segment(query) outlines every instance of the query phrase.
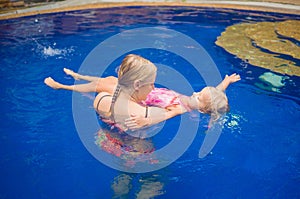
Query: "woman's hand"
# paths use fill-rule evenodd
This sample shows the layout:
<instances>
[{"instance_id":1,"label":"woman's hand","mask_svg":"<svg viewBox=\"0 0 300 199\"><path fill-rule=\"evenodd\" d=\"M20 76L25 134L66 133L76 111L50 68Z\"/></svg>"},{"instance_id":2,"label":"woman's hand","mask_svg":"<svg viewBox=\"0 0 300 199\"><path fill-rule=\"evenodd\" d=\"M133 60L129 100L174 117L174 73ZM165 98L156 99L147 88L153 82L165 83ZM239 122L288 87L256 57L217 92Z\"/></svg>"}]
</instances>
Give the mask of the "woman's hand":
<instances>
[{"instance_id":1,"label":"woman's hand","mask_svg":"<svg viewBox=\"0 0 300 199\"><path fill-rule=\"evenodd\" d=\"M163 109L156 107L149 107L149 109L148 109L150 114L148 118L142 117L144 116L131 115L130 118L126 119L125 118L125 123L124 123L127 128L131 130L136 130L143 127L153 125L161 122L171 118L178 115L185 113L188 110L186 110L180 105L176 105L174 106L170 106Z\"/></svg>"},{"instance_id":2,"label":"woman's hand","mask_svg":"<svg viewBox=\"0 0 300 199\"><path fill-rule=\"evenodd\" d=\"M151 118L146 118L142 116L137 116L132 114L130 117L131 118L125 119L125 125L128 129L133 130L133 131L143 127L151 125Z\"/></svg>"}]
</instances>

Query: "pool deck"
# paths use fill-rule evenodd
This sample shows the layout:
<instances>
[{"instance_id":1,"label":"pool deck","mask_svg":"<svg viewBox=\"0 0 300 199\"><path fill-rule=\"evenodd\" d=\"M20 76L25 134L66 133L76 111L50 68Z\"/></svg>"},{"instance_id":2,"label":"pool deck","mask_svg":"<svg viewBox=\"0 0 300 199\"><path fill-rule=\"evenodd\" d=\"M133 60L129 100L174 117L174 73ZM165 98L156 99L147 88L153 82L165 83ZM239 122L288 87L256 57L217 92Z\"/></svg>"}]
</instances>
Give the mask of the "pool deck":
<instances>
[{"instance_id":1,"label":"pool deck","mask_svg":"<svg viewBox=\"0 0 300 199\"><path fill-rule=\"evenodd\" d=\"M34 15L42 14L75 10L79 10L97 8L117 7L126 6L191 6L202 7L225 8L235 9L250 10L256 10L260 11L273 12L295 14L300 15L300 0L274 0L256 1L244 0L240 1L234 0L229 1L223 0L199 0L195 1L189 0L182 1L176 0L142 0L138 1L130 0L125 0L121 1L117 0L66 0L59 2L52 2L45 4L41 4L30 7L20 8L13 10L0 14L0 20L20 17Z\"/></svg>"}]
</instances>

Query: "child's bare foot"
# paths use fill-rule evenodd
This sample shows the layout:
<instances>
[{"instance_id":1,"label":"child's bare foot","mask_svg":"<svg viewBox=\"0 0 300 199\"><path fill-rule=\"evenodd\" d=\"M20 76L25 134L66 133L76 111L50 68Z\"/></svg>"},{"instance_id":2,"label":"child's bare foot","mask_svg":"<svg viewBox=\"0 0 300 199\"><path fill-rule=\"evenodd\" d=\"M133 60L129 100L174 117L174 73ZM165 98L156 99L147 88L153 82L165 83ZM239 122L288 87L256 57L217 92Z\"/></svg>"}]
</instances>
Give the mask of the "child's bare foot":
<instances>
[{"instance_id":1,"label":"child's bare foot","mask_svg":"<svg viewBox=\"0 0 300 199\"><path fill-rule=\"evenodd\" d=\"M60 88L60 83L57 82L50 77L46 78L45 77L44 83L50 87L54 89L60 89L61 87Z\"/></svg>"},{"instance_id":2,"label":"child's bare foot","mask_svg":"<svg viewBox=\"0 0 300 199\"><path fill-rule=\"evenodd\" d=\"M79 75L80 74L73 72L75 71L73 71L69 69L65 68L63 69L66 74L71 76L76 80L80 80Z\"/></svg>"}]
</instances>

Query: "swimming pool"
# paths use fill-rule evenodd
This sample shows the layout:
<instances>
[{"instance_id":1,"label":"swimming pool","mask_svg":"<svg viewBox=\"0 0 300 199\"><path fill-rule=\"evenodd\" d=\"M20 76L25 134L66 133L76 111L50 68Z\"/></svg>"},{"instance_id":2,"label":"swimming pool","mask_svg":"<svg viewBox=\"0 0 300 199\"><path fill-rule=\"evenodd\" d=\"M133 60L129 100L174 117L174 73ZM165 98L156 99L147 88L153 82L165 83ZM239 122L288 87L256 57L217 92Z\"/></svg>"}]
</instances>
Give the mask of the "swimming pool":
<instances>
[{"instance_id":1,"label":"swimming pool","mask_svg":"<svg viewBox=\"0 0 300 199\"><path fill-rule=\"evenodd\" d=\"M227 52L215 43L217 39L226 28L235 24L250 22L254 23L284 21L289 19L300 20L300 15L295 15L241 11L239 10L186 7L121 7L50 14L0 21L1 61L1 134L0 167L1 179L0 198L110 198L127 192L129 197L155 196L159 198L181 198L185 197L196 198L299 198L300 170L299 172L300 118L300 80L298 76L290 76L272 72L282 78L284 86L275 86L268 76L270 70L257 67ZM208 118L202 115L196 138L183 156L164 169L144 174L130 174L119 172L100 163L86 150L78 136L72 114L72 93L67 91L53 91L43 84L44 77L51 76L64 83L70 84L74 81L61 71L65 67L77 70L91 50L101 42L116 34L130 29L154 26L162 26L186 34L202 45L212 58L223 76L235 72L239 73L243 80L228 89L227 94L230 101L231 111L227 117L222 134L211 154L203 159L198 159L198 150L203 140ZM181 66L187 62L172 53L160 50L143 49L134 51L156 63L162 63L175 69L188 77L194 89L198 90L206 85L191 71ZM164 134L154 141L161 147L173 137L172 132L179 120L177 116L168 122L163 129ZM115 68L120 60L116 59L105 72L105 75L115 75ZM299 68L299 58L284 57L294 61ZM191 118L191 122L198 123L199 119ZM299 46L299 42L292 40L295 44ZM86 94L83 98L94 96Z\"/></svg>"}]
</instances>

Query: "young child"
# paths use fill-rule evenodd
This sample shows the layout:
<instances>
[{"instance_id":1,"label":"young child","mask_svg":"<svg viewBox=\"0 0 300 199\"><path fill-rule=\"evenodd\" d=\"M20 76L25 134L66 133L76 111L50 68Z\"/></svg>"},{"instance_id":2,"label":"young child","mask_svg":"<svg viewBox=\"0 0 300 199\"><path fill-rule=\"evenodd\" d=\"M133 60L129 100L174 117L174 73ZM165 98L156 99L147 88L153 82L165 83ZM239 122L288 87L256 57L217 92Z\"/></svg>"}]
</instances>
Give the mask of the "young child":
<instances>
[{"instance_id":1,"label":"young child","mask_svg":"<svg viewBox=\"0 0 300 199\"><path fill-rule=\"evenodd\" d=\"M191 96L186 96L165 88L154 88L147 96L146 100L141 103L146 106L156 106L161 108L170 109L179 106L182 108L182 113L184 113L193 110L197 110L202 113L211 115L211 121L215 121L223 114L229 111L228 100L224 92L230 84L240 80L240 76L236 74L229 75L231 76L226 75L223 81L216 87L210 87L210 86L203 88L200 92L196 92ZM54 89L61 89L70 90L78 92L106 92L112 95L118 83L118 78L111 76L103 78L83 75L76 73L71 70L64 68L64 72L77 80L84 80L90 83L74 85L65 85L58 82L49 77L44 80L45 84ZM151 125L152 123L150 118L148 118L131 115L131 117L126 120L125 124L131 131L145 126Z\"/></svg>"}]
</instances>

